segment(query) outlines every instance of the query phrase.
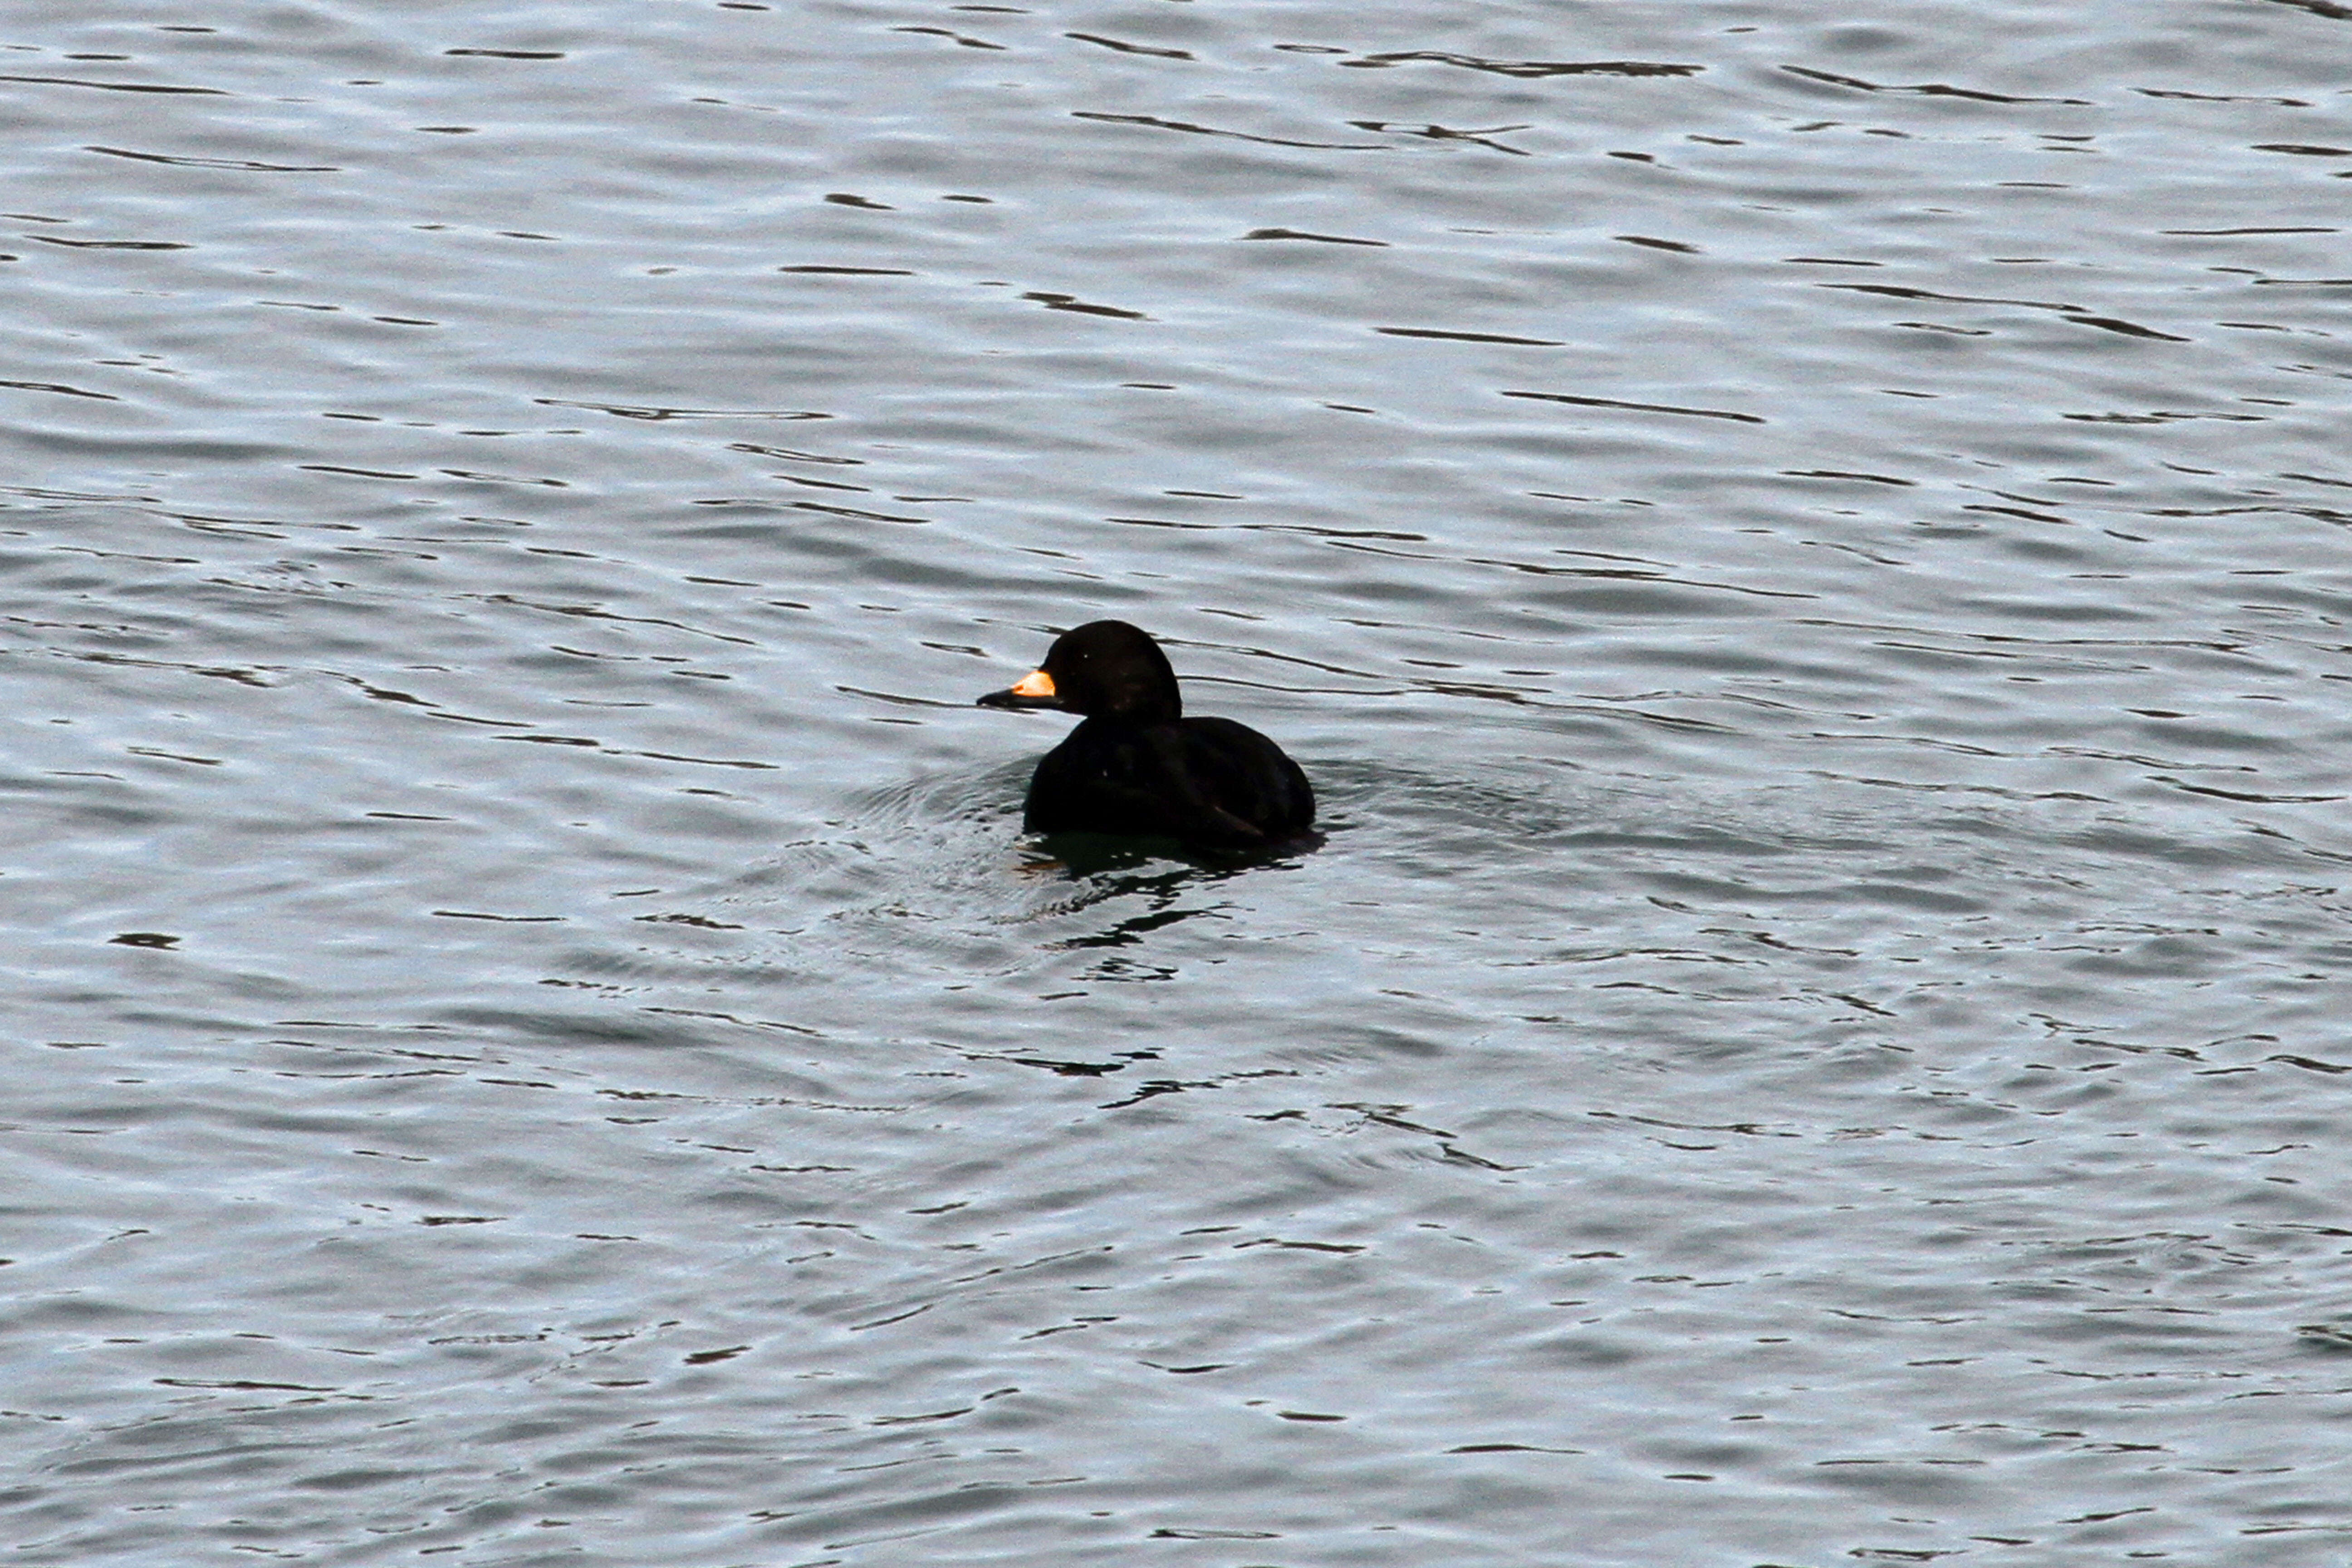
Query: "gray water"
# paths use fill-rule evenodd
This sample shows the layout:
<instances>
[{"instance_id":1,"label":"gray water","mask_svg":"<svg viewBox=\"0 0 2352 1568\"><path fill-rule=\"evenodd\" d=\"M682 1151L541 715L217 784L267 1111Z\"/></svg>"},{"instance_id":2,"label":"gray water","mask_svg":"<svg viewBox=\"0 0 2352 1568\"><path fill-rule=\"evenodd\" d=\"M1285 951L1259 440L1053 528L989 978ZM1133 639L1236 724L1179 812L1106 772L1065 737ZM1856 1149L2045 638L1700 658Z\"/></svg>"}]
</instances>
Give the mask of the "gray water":
<instances>
[{"instance_id":1,"label":"gray water","mask_svg":"<svg viewBox=\"0 0 2352 1568\"><path fill-rule=\"evenodd\" d=\"M6 717L0 1540L24 1563L1557 1565L2343 1564L2352 1561L2352 1007L2350 691L2352 11L2326 0L2159 0L2136 6L1241 0L75 5L0 14L0 710ZM1191 700L1279 737L1321 793L1326 841L1261 864L1063 860L1018 828L1025 774L1067 721L974 710L1070 625L1108 615L1163 637Z\"/></svg>"}]
</instances>

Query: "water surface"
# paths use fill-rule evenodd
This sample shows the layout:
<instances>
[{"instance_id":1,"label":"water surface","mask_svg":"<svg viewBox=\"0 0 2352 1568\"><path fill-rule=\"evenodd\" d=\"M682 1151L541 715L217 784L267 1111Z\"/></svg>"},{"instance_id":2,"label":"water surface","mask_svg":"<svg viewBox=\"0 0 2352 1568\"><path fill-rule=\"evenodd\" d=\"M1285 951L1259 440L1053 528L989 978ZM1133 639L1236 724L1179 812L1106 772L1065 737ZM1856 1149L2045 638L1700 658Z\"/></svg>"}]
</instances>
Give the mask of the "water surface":
<instances>
[{"instance_id":1,"label":"water surface","mask_svg":"<svg viewBox=\"0 0 2352 1568\"><path fill-rule=\"evenodd\" d=\"M2339 1568L2352 1542L2347 1160L2347 16L2317 0L2176 0L2120 14L1910 0L1860 18L1771 5L1192 3L229 5L22 10L2 28L0 608L10 1034L0 1510L26 1563L165 1563L1433 1564L2220 1563ZM1066 721L974 710L1070 625L1111 615L1165 639L1192 703L1276 734L1317 781L1327 841L1258 866L1061 859L1018 832L1023 782Z\"/></svg>"}]
</instances>

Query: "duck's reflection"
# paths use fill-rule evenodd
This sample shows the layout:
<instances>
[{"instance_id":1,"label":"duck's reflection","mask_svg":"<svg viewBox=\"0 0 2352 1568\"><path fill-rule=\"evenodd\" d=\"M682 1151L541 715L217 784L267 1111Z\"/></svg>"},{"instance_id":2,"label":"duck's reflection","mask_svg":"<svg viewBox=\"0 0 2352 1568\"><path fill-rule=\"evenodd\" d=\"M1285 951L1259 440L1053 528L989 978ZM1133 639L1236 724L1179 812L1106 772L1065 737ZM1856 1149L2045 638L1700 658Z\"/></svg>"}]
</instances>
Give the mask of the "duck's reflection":
<instances>
[{"instance_id":1,"label":"duck's reflection","mask_svg":"<svg viewBox=\"0 0 2352 1568\"><path fill-rule=\"evenodd\" d=\"M1181 904L1187 894L1208 889L1250 869L1275 869L1290 863L1297 845L1281 854L1208 855L1165 841L1092 834L1060 834L1032 841L1032 853L1019 864L1019 872L1027 877L1065 879L1074 885L1069 895L1055 902L1055 913L1074 913L1108 903L1144 905L1139 911L1123 914L1098 931L1062 938L1049 944L1054 950L1122 947L1139 943L1148 934L1201 916L1223 918L1231 906L1221 900ZM1162 977L1174 972L1154 972L1151 975L1122 974L1119 978Z\"/></svg>"},{"instance_id":2,"label":"duck's reflection","mask_svg":"<svg viewBox=\"0 0 2352 1568\"><path fill-rule=\"evenodd\" d=\"M1097 838L1094 836L1059 836L1039 847L1045 852L1022 863L1024 875L1066 878L1075 884L1066 899L1057 901L1058 912L1075 913L1108 904L1129 910L1097 931L1060 938L1046 945L1054 952L1126 947L1139 943L1149 934L1202 916L1222 917L1226 907L1220 901L1181 903L1188 892L1211 888L1234 873L1231 868L1171 862L1137 847L1135 840ZM1148 976L1103 974L1101 978L1165 977L1172 970ZM1094 842L1075 845L1066 841L1081 837Z\"/></svg>"}]
</instances>

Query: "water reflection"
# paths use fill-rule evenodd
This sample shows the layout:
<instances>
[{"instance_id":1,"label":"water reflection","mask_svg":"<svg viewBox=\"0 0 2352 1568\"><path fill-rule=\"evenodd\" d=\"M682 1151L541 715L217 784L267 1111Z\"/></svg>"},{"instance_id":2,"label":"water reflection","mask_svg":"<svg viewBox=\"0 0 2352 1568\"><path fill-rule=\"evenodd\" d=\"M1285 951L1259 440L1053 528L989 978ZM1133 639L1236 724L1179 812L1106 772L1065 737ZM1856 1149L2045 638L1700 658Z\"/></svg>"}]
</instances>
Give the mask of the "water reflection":
<instances>
[{"instance_id":1,"label":"water reflection","mask_svg":"<svg viewBox=\"0 0 2352 1568\"><path fill-rule=\"evenodd\" d=\"M9 721L0 925L16 964L0 1330L14 1350L0 1521L40 1562L181 1561L191 1538L277 1557L744 1561L1122 1560L1135 1546L1322 1562L1759 1562L2171 1559L2322 1568L2341 1559L2340 1444L2345 942L2343 472L2340 5L2140 6L2129 50L2094 10L1894 0L1866 24L1626 0L1550 38L1517 7L1233 3L1067 14L962 5L953 32L857 6L543 7L523 38L487 6L363 16L290 0L219 32L102 6L21 7L8 41L5 272L19 309L0 400L0 674ZM1035 740L944 700L1034 653L1039 627L1098 615L1147 624L1308 765L1329 837L1260 857L1021 833Z\"/></svg>"}]
</instances>

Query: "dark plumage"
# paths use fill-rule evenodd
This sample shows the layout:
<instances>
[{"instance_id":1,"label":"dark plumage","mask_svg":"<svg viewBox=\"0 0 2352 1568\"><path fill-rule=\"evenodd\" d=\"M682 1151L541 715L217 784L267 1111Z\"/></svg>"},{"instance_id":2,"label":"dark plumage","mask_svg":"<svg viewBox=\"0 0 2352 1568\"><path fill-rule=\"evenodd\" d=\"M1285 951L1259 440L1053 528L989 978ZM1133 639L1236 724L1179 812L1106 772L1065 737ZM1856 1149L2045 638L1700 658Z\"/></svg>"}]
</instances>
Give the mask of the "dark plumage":
<instances>
[{"instance_id":1,"label":"dark plumage","mask_svg":"<svg viewBox=\"0 0 2352 1568\"><path fill-rule=\"evenodd\" d=\"M1177 679L1164 653L1146 632L1120 621L1097 621L1063 634L1051 647L1042 668L1011 688L978 698L982 707L1058 709L1081 714L1084 721L1037 766L1027 794L1024 826L1033 833L1083 832L1169 837L1209 847L1259 847L1297 837L1310 828L1315 812L1314 792L1301 769L1267 737L1232 719L1183 717Z\"/></svg>"}]
</instances>

